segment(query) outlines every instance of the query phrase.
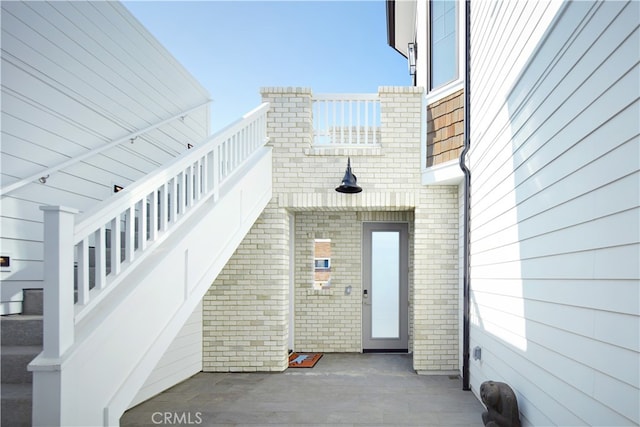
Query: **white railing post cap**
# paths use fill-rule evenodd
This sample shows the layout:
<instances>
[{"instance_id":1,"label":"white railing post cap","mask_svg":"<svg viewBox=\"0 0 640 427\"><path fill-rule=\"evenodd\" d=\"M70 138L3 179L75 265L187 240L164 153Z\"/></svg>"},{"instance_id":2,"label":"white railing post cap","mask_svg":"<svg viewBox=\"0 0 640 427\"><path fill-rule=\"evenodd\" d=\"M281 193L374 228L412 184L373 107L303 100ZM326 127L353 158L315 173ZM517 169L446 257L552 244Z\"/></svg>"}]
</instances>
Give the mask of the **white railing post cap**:
<instances>
[{"instance_id":1,"label":"white railing post cap","mask_svg":"<svg viewBox=\"0 0 640 427\"><path fill-rule=\"evenodd\" d=\"M48 205L44 206L40 206L40 210L47 212L47 211L52 212L63 212L67 213L76 214L80 212L79 210L74 208L63 206L57 206Z\"/></svg>"}]
</instances>

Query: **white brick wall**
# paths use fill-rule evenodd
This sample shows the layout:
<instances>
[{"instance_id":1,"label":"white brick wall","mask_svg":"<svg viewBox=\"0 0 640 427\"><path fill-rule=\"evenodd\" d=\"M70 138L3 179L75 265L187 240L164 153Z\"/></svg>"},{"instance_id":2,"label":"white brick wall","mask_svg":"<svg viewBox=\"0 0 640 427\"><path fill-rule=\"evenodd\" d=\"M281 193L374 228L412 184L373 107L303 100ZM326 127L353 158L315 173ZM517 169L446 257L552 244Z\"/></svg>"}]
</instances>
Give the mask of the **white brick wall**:
<instances>
[{"instance_id":1,"label":"white brick wall","mask_svg":"<svg viewBox=\"0 0 640 427\"><path fill-rule=\"evenodd\" d=\"M263 99L271 103L268 126L274 166L274 198L204 299L204 369L214 371L278 371L286 368L288 344L289 294L289 214L294 213L295 247L294 295L295 351L354 352L361 351L362 221L401 221L410 223L410 346L414 354L414 368L419 371L440 372L458 370L458 187L425 187L420 184L420 115L422 92L420 88L381 87L381 147L370 149L323 149L321 153L313 148L311 90L303 88L264 88ZM332 238L332 290L312 292L313 270L313 242L315 238ZM339 194L334 191L344 173L347 155L351 155L353 171L364 191L358 194ZM352 295L344 295L347 284L352 286Z\"/></svg>"}]
</instances>

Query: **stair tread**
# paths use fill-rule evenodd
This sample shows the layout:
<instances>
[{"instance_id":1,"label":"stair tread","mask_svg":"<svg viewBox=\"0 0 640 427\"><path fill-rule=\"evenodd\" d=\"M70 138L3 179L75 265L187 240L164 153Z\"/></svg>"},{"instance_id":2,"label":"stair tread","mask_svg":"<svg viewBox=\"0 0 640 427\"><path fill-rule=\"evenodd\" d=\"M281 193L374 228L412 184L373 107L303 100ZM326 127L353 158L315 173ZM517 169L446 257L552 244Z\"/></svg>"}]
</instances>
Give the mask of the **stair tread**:
<instances>
[{"instance_id":1,"label":"stair tread","mask_svg":"<svg viewBox=\"0 0 640 427\"><path fill-rule=\"evenodd\" d=\"M31 383L16 383L18 384L10 383L1 383L2 393L2 400L11 399L26 398L31 399L32 395L32 390L33 388Z\"/></svg>"},{"instance_id":2,"label":"stair tread","mask_svg":"<svg viewBox=\"0 0 640 427\"><path fill-rule=\"evenodd\" d=\"M41 352L43 347L41 346L26 346L16 345L4 346L4 344L1 348L2 355L21 355L25 354L28 355L33 354L37 354Z\"/></svg>"},{"instance_id":3,"label":"stair tread","mask_svg":"<svg viewBox=\"0 0 640 427\"><path fill-rule=\"evenodd\" d=\"M0 321L4 322L5 321L18 321L37 320L41 320L43 319L43 315L39 314L11 314L13 315L8 315L0 316Z\"/></svg>"}]
</instances>

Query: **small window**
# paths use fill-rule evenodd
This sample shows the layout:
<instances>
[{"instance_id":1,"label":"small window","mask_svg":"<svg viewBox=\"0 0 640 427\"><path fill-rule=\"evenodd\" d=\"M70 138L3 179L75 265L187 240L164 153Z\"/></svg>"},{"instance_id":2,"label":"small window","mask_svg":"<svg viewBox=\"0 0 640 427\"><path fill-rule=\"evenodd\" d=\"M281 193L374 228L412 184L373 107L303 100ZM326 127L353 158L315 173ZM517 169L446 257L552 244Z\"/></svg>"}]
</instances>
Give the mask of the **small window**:
<instances>
[{"instance_id":1,"label":"small window","mask_svg":"<svg viewBox=\"0 0 640 427\"><path fill-rule=\"evenodd\" d=\"M331 239L315 239L314 244L314 272L313 289L328 289L331 285Z\"/></svg>"},{"instance_id":2,"label":"small window","mask_svg":"<svg viewBox=\"0 0 640 427\"><path fill-rule=\"evenodd\" d=\"M330 268L330 259L328 258L322 258L318 259L315 259L315 269L316 271L329 270Z\"/></svg>"},{"instance_id":3,"label":"small window","mask_svg":"<svg viewBox=\"0 0 640 427\"><path fill-rule=\"evenodd\" d=\"M429 58L430 88L431 90L450 82L458 77L458 62L457 35L458 31L457 26L457 11L456 0L431 0L429 10Z\"/></svg>"}]
</instances>

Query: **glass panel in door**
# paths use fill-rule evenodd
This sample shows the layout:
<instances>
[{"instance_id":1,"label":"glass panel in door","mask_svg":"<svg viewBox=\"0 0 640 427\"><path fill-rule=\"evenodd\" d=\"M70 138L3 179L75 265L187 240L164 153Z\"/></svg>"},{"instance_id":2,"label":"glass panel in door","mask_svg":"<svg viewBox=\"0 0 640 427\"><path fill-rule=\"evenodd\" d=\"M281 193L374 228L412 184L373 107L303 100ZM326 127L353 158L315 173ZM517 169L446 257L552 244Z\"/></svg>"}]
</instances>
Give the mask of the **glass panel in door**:
<instances>
[{"instance_id":1,"label":"glass panel in door","mask_svg":"<svg viewBox=\"0 0 640 427\"><path fill-rule=\"evenodd\" d=\"M400 334L399 325L399 289L399 253L400 235L399 231L373 231L371 237L371 338L398 338Z\"/></svg>"}]
</instances>

